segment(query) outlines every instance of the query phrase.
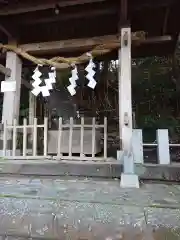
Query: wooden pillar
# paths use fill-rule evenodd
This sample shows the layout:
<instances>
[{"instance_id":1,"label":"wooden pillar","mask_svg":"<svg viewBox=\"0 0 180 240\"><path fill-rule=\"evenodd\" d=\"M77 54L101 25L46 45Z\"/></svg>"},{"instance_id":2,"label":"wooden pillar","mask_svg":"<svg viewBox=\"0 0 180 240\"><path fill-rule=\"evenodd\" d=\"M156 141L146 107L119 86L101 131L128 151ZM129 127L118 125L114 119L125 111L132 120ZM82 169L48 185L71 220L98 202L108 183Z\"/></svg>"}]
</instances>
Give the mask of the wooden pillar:
<instances>
[{"instance_id":1,"label":"wooden pillar","mask_svg":"<svg viewBox=\"0 0 180 240\"><path fill-rule=\"evenodd\" d=\"M121 142L121 145L123 153L122 157L123 159L123 163L124 173L121 174L121 187L134 187L138 188L139 186L138 176L134 174L134 160L132 144L132 105L131 82L131 30L130 26L125 28L121 28L121 48L119 51L119 68L120 66L119 73L119 130Z\"/></svg>"},{"instance_id":2,"label":"wooden pillar","mask_svg":"<svg viewBox=\"0 0 180 240\"><path fill-rule=\"evenodd\" d=\"M132 109L131 88L131 29L130 27L128 28L122 28L121 31L121 48L119 51L119 68L120 66L119 73L119 129L121 142L121 146L123 150L128 150L129 148L132 135Z\"/></svg>"},{"instance_id":3,"label":"wooden pillar","mask_svg":"<svg viewBox=\"0 0 180 240\"><path fill-rule=\"evenodd\" d=\"M33 125L34 123L34 118L36 118L36 96L34 96L31 92L30 90L29 92L29 125ZM30 144L32 144L32 143L33 141L33 131L32 131L29 136L29 140ZM31 155L32 153L32 145L31 145L31 148L27 150ZM33 129L31 128L30 128L31 130Z\"/></svg>"},{"instance_id":4,"label":"wooden pillar","mask_svg":"<svg viewBox=\"0 0 180 240\"><path fill-rule=\"evenodd\" d=\"M32 125L34 121L34 119L36 116L36 98L31 92L30 90L29 95L29 124Z\"/></svg>"},{"instance_id":5,"label":"wooden pillar","mask_svg":"<svg viewBox=\"0 0 180 240\"><path fill-rule=\"evenodd\" d=\"M5 79L5 81L12 82L10 81L15 81L16 82L16 86L15 91L11 92L4 92L3 105L2 118L2 122L8 122L6 123L10 125L13 123L13 119L17 119L17 123L19 119L20 102L21 86L22 61L21 63L21 61L17 54L13 52L7 52L6 57L6 67L11 69L11 75L10 77L6 76Z\"/></svg>"}]
</instances>

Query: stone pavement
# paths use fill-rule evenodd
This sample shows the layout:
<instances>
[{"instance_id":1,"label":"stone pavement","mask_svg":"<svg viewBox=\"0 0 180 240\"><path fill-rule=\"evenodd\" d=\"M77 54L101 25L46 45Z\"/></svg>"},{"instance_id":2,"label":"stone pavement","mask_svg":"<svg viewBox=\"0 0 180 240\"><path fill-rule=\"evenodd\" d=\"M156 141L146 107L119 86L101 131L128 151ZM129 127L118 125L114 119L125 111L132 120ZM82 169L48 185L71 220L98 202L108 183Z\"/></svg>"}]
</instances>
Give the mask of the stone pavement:
<instances>
[{"instance_id":1,"label":"stone pavement","mask_svg":"<svg viewBox=\"0 0 180 240\"><path fill-rule=\"evenodd\" d=\"M25 239L29 238L40 239L79 239L83 240L88 239L105 239L109 240L122 239L143 239L142 234L149 235L144 238L148 240L159 239L180 239L180 185L170 185L151 183L142 184L141 189L120 189L119 184L119 180L94 179L70 178L53 179L43 178L26 178L0 177L0 233L1 239ZM131 233L129 225L138 227L136 234L137 236L124 237L123 232L127 234ZM150 229L151 225L155 230ZM145 231L140 233L140 229Z\"/></svg>"}]
</instances>

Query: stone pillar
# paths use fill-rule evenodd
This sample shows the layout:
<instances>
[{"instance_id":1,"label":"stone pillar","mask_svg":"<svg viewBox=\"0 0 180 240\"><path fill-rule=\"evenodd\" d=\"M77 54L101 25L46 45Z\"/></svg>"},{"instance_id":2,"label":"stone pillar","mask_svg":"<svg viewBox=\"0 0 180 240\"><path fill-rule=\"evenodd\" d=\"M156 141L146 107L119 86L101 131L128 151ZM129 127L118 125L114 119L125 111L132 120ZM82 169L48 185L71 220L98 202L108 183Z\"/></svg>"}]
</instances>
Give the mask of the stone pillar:
<instances>
[{"instance_id":1,"label":"stone pillar","mask_svg":"<svg viewBox=\"0 0 180 240\"><path fill-rule=\"evenodd\" d=\"M122 156L123 160L124 172L121 176L121 187L139 187L139 183L138 178L134 173L134 161L133 157L132 138L132 109L131 78L131 27L121 28L121 48L119 51L119 68L120 66L119 73L119 128L121 143L123 154Z\"/></svg>"},{"instance_id":2,"label":"stone pillar","mask_svg":"<svg viewBox=\"0 0 180 240\"><path fill-rule=\"evenodd\" d=\"M6 59L6 67L11 69L11 76L9 77L5 76L5 81L14 81L16 82L16 86L15 91L11 92L4 92L3 102L2 121L3 122L7 121L7 124L12 125L14 119L17 119L18 122L19 118L20 103L21 83L22 63L21 61L17 54L13 52L7 52Z\"/></svg>"}]
</instances>

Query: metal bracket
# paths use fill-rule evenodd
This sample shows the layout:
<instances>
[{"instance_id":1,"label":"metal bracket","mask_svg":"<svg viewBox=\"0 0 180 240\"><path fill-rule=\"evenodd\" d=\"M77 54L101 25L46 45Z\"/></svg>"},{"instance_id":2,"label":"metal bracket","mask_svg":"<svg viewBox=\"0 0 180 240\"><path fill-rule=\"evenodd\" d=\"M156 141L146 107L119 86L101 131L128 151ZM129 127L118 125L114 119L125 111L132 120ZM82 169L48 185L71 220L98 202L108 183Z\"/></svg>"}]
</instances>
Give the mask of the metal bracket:
<instances>
[{"instance_id":1,"label":"metal bracket","mask_svg":"<svg viewBox=\"0 0 180 240\"><path fill-rule=\"evenodd\" d=\"M126 111L124 114L124 125L127 126L129 125L129 120L128 113Z\"/></svg>"},{"instance_id":2,"label":"metal bracket","mask_svg":"<svg viewBox=\"0 0 180 240\"><path fill-rule=\"evenodd\" d=\"M128 45L128 32L125 32L123 36L123 44L126 48Z\"/></svg>"}]
</instances>

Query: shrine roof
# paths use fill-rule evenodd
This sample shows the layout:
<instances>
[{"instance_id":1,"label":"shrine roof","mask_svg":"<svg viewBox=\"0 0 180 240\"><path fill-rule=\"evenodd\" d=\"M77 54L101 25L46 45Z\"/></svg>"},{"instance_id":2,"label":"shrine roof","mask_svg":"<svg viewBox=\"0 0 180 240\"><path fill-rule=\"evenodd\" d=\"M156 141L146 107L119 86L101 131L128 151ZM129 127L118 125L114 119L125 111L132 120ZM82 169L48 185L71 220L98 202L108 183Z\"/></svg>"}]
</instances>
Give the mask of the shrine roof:
<instances>
[{"instance_id":1,"label":"shrine roof","mask_svg":"<svg viewBox=\"0 0 180 240\"><path fill-rule=\"evenodd\" d=\"M8 38L17 39L20 44L44 42L72 39L85 38L90 38L95 36L114 35L118 33L119 26L119 21L121 17L121 13L120 0L63 0L59 1L47 0L0 0L0 42L7 43ZM178 24L180 20L179 7L180 9L180 1L176 0L129 0L127 7L127 15L133 31L144 31L148 37L155 37L169 35L173 39L161 44L153 43L138 47L139 46L133 47L133 54L136 56L157 54L158 55L172 53L174 48L180 28L180 24Z\"/></svg>"}]
</instances>

